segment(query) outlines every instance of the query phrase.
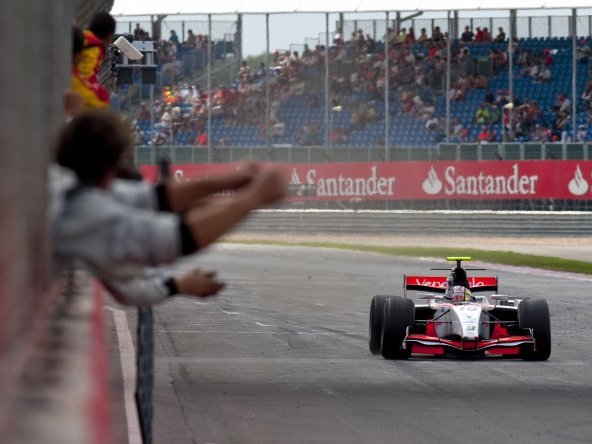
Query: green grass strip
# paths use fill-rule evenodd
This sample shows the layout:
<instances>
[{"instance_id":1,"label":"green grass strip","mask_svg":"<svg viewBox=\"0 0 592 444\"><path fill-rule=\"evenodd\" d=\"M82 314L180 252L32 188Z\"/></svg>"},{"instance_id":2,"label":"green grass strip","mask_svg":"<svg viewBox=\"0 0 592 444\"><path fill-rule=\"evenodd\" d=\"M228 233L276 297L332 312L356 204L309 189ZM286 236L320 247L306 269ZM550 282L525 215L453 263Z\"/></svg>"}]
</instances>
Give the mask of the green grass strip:
<instances>
[{"instance_id":1,"label":"green grass strip","mask_svg":"<svg viewBox=\"0 0 592 444\"><path fill-rule=\"evenodd\" d=\"M592 263L578 260L518 253L509 251L486 250L458 247L400 247L324 242L293 242L266 240L232 240L226 242L240 244L286 246L299 246L315 248L327 248L377 253L395 256L418 257L431 257L444 259L448 256L460 255L471 256L473 261L477 261L517 266L525 266L542 269L587 274L592 276Z\"/></svg>"}]
</instances>

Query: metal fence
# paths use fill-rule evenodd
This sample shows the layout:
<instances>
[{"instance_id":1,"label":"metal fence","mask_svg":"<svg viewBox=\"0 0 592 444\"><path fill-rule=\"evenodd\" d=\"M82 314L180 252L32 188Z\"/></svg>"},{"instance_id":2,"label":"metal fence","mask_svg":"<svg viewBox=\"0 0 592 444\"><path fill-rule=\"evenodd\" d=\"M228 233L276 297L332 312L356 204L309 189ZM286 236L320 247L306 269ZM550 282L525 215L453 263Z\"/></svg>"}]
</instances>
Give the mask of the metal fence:
<instances>
[{"instance_id":1,"label":"metal fence","mask_svg":"<svg viewBox=\"0 0 592 444\"><path fill-rule=\"evenodd\" d=\"M234 35L236 31L236 21L212 21L211 30L207 20L184 20L166 19L162 21L161 32L161 39L169 40L171 29L175 31L181 43L187 41L189 29L196 35L208 36L211 34L212 41L228 40L229 35ZM139 24L142 29L148 32L152 35L155 22L148 20L144 17L141 17L137 20L117 20L116 33L121 33L133 34L136 25Z\"/></svg>"},{"instance_id":2,"label":"metal fence","mask_svg":"<svg viewBox=\"0 0 592 444\"><path fill-rule=\"evenodd\" d=\"M327 149L319 147L213 147L209 149L204 147L163 145L161 146L135 146L134 151L134 161L137 166L155 164L164 158L169 159L173 164L186 163L215 163L238 162L246 160L294 163L357 162L376 162L385 161L385 152L383 147L351 147ZM590 160L591 144L583 143L531 143L460 143L450 144L442 143L435 147L408 147L404 148L390 147L387 155L391 161L492 160Z\"/></svg>"},{"instance_id":3,"label":"metal fence","mask_svg":"<svg viewBox=\"0 0 592 444\"><path fill-rule=\"evenodd\" d=\"M410 18L406 19L393 13L388 25L384 20L370 19L350 19L335 23L336 28L341 28L345 37L349 37L352 33L362 29L365 34L369 34L376 40L382 39L389 27L396 30L402 28L408 29L413 28L418 36L419 32L423 28L430 32L438 25L445 32L449 31L448 21L446 17L434 18ZM517 16L515 20L516 38L549 38L570 35L572 17L568 15L557 16L547 15L545 16ZM507 31L510 27L511 21L510 14L503 16L473 17L458 17L451 28L457 32L452 32L454 38L460 38L466 26L473 30L479 27L486 27L490 30L497 31L500 26ZM592 15L578 15L576 19L577 35L582 36L592 35ZM493 11L492 14L499 14L499 11Z\"/></svg>"}]
</instances>

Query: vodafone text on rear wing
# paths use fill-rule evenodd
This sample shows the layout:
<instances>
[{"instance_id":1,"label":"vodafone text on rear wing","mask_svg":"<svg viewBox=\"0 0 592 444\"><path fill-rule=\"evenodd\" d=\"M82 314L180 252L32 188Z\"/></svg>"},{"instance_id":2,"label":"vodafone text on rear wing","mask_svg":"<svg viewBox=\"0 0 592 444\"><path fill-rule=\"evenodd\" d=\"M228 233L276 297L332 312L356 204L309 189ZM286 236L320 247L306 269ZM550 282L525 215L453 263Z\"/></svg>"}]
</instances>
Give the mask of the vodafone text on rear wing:
<instances>
[{"instance_id":1,"label":"vodafone text on rear wing","mask_svg":"<svg viewBox=\"0 0 592 444\"><path fill-rule=\"evenodd\" d=\"M447 276L420 276L404 275L404 294L406 294L407 290L413 290L428 291L436 293L444 293L446 288ZM485 276L481 277L468 277L471 292L479 292L492 291L497 293L498 289L498 276Z\"/></svg>"}]
</instances>

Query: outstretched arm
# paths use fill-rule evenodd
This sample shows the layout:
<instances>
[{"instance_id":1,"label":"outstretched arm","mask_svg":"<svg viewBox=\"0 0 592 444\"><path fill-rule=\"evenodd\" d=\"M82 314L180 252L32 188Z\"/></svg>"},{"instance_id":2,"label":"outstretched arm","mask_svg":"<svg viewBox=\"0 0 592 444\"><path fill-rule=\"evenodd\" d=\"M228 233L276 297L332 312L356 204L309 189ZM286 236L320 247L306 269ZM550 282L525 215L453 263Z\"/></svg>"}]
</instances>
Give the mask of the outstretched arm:
<instances>
[{"instance_id":1,"label":"outstretched arm","mask_svg":"<svg viewBox=\"0 0 592 444\"><path fill-rule=\"evenodd\" d=\"M253 210L266 206L283 198L287 191L288 179L284 171L279 167L269 167L261 170L254 175L249 184L232 195L218 201L211 201L207 204L191 210L185 215L184 221L192 235L196 245L202 248L210 244L226 233L243 219Z\"/></svg>"},{"instance_id":2,"label":"outstretched arm","mask_svg":"<svg viewBox=\"0 0 592 444\"><path fill-rule=\"evenodd\" d=\"M255 175L259 172L260 168L254 164L246 164L241 166L235 171L213 175L206 178L193 181L179 183L170 181L164 187L167 201L170 211L177 213L186 212L196 201L210 196L213 194L229 190L237 190L242 188L249 184Z\"/></svg>"},{"instance_id":3,"label":"outstretched arm","mask_svg":"<svg viewBox=\"0 0 592 444\"><path fill-rule=\"evenodd\" d=\"M217 280L215 272L208 272L196 269L179 276L171 277L164 274L158 269L146 268L143 272L133 277L125 278L99 272L93 270L110 293L122 304L132 306L149 306L160 302L172 296L179 295L191 296L203 298L214 296L225 287L224 283Z\"/></svg>"}]
</instances>

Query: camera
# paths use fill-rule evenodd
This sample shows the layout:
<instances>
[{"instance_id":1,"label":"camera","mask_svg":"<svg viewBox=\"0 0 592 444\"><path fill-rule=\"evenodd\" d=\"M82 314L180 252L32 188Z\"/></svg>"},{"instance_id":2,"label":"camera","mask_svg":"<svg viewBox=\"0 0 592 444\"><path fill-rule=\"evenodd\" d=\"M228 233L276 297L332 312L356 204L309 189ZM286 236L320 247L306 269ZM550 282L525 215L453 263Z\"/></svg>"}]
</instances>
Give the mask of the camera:
<instances>
[{"instance_id":1,"label":"camera","mask_svg":"<svg viewBox=\"0 0 592 444\"><path fill-rule=\"evenodd\" d=\"M143 55L139 50L134 47L124 36L121 36L115 40L112 44L119 50L130 60L136 61L142 59Z\"/></svg>"}]
</instances>

